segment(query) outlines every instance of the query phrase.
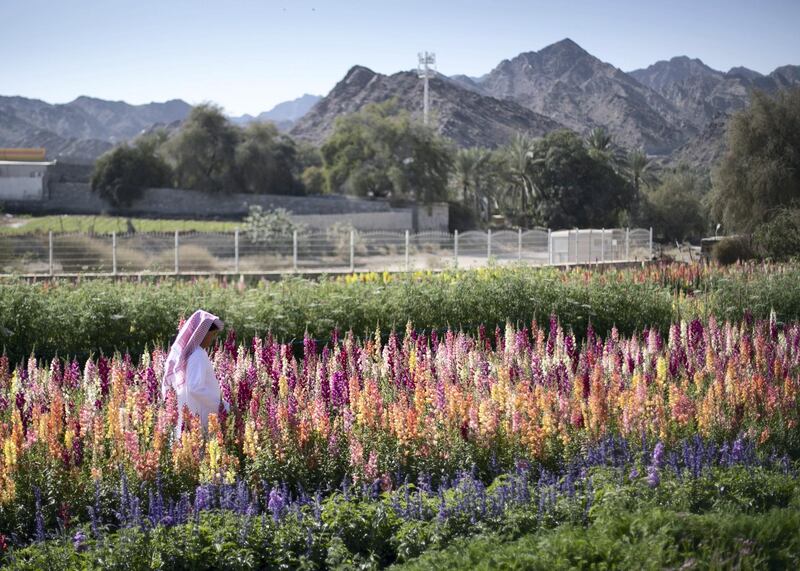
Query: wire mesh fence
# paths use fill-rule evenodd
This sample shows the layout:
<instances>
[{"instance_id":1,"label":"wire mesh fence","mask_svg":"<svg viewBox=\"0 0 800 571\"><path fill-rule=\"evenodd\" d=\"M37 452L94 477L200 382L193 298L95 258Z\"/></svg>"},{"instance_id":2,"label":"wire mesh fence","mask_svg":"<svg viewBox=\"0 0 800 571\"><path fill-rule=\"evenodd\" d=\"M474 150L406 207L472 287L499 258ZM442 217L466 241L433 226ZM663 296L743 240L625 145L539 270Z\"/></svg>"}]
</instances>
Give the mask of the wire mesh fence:
<instances>
[{"instance_id":1,"label":"wire mesh fence","mask_svg":"<svg viewBox=\"0 0 800 571\"><path fill-rule=\"evenodd\" d=\"M202 274L300 272L389 271L478 267L489 264L561 265L646 260L652 256L652 229L579 229L554 231L536 228L528 230L470 231L459 233L338 230L295 232L255 241L243 232L201 232L98 234L53 233L0 236L0 275L59 275L82 274L113 275L138 274Z\"/></svg>"}]
</instances>

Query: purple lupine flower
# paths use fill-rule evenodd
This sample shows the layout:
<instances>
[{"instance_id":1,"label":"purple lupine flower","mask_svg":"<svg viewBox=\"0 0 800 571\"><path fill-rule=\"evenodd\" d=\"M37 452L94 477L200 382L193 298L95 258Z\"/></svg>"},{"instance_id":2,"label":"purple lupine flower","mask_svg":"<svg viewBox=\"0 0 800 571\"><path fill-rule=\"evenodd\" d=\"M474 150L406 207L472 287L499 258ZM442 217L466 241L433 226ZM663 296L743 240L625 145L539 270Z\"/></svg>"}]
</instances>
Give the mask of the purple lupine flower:
<instances>
[{"instance_id":1,"label":"purple lupine flower","mask_svg":"<svg viewBox=\"0 0 800 571\"><path fill-rule=\"evenodd\" d=\"M78 530L73 537L73 547L76 552L80 552L86 549L86 544L85 546L86 538L86 534L82 530Z\"/></svg>"},{"instance_id":2,"label":"purple lupine flower","mask_svg":"<svg viewBox=\"0 0 800 571\"><path fill-rule=\"evenodd\" d=\"M653 451L652 458L652 465L659 469L663 468L664 458L664 446L662 442L658 441Z\"/></svg>"},{"instance_id":3,"label":"purple lupine flower","mask_svg":"<svg viewBox=\"0 0 800 571\"><path fill-rule=\"evenodd\" d=\"M101 394L104 398L108 395L110 388L110 367L107 359L102 355L98 360L97 369L100 382L100 388Z\"/></svg>"},{"instance_id":4,"label":"purple lupine flower","mask_svg":"<svg viewBox=\"0 0 800 571\"><path fill-rule=\"evenodd\" d=\"M658 469L654 466L650 466L648 470L648 474L647 481L649 487L654 488L658 487L660 483L660 475Z\"/></svg>"},{"instance_id":5,"label":"purple lupine flower","mask_svg":"<svg viewBox=\"0 0 800 571\"><path fill-rule=\"evenodd\" d=\"M44 541L45 537L44 524L44 520L41 502L41 493L39 487L34 487L35 505L35 527L36 541L39 542Z\"/></svg>"},{"instance_id":6,"label":"purple lupine flower","mask_svg":"<svg viewBox=\"0 0 800 571\"><path fill-rule=\"evenodd\" d=\"M276 488L274 488L270 491L268 505L267 506L272 515L274 522L278 522L284 509L286 508L286 502L284 497L280 491Z\"/></svg>"}]
</instances>

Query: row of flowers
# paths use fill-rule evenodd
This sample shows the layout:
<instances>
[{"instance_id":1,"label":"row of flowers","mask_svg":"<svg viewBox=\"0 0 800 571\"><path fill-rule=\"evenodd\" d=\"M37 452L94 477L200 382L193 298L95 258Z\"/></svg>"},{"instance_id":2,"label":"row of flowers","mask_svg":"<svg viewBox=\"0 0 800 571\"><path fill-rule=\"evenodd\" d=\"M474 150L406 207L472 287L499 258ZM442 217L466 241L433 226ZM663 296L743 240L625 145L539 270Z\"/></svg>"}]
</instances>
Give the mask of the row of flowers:
<instances>
[{"instance_id":1,"label":"row of flowers","mask_svg":"<svg viewBox=\"0 0 800 571\"><path fill-rule=\"evenodd\" d=\"M444 335L417 333L409 323L404 335L376 336L360 342L350 333L320 348L312 338L305 338L302 357L270 337L255 339L250 347L237 345L232 335L213 351L212 359L225 401L204 429L200 420L184 409L181 428L175 392L161 390L165 353L160 348L140 356L137 363L129 356L43 363L33 358L13 368L0 357L0 520L34 499L33 488L46 489L49 503L69 506L87 500L95 483L118 481L120 470L137 485L166 478L175 497L204 483L286 481L291 485L326 487L348 475L357 484L378 482L385 491L423 472L445 479L474 464L483 478L523 461L556 467L610 436L670 446L695 436L719 442L744 436L759 447L770 446L795 456L798 449L800 322L781 326L773 320L718 323L714 320L675 323L665 336L652 329L625 339L613 331L604 339L589 329L580 340L552 319L547 323L469 335L451 330Z\"/></svg>"}]
</instances>

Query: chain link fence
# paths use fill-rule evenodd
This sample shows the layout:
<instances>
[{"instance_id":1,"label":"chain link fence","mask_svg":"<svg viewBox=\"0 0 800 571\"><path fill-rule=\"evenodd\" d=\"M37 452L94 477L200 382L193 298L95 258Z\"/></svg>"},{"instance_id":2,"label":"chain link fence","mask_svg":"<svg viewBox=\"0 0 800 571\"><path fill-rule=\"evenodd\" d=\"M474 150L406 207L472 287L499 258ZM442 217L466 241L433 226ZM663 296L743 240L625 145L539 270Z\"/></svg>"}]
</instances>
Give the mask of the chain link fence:
<instances>
[{"instance_id":1,"label":"chain link fence","mask_svg":"<svg viewBox=\"0 0 800 571\"><path fill-rule=\"evenodd\" d=\"M469 268L493 264L523 263L530 265L561 265L646 260L652 257L652 229L580 229L553 231L538 228L530 230L470 231L461 233L425 232L333 231L300 232L276 236L266 241L253 242L244 232L213 233L207 232L106 234L101 235L59 233L10 235L0 236L0 273L7 275L120 275L149 273L158 274L248 274L288 272L315 273L353 271L401 271L426 269Z\"/></svg>"}]
</instances>

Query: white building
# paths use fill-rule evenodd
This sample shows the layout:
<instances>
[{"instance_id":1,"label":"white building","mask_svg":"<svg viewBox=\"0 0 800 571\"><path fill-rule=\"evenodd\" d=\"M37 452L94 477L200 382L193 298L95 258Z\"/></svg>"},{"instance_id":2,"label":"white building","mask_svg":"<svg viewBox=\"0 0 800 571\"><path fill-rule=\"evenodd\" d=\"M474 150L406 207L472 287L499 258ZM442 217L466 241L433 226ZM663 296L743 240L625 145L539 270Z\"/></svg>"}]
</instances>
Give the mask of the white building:
<instances>
[{"instance_id":1,"label":"white building","mask_svg":"<svg viewBox=\"0 0 800 571\"><path fill-rule=\"evenodd\" d=\"M649 258L652 246L652 231L640 229L631 230L623 229L579 229L553 231L550 236L552 257L551 263L557 264L574 263L594 263L615 260L640 260Z\"/></svg>"},{"instance_id":2,"label":"white building","mask_svg":"<svg viewBox=\"0 0 800 571\"><path fill-rule=\"evenodd\" d=\"M7 201L40 201L46 198L47 188L47 178L48 168L54 162L43 162L0 161L0 202Z\"/></svg>"}]
</instances>

